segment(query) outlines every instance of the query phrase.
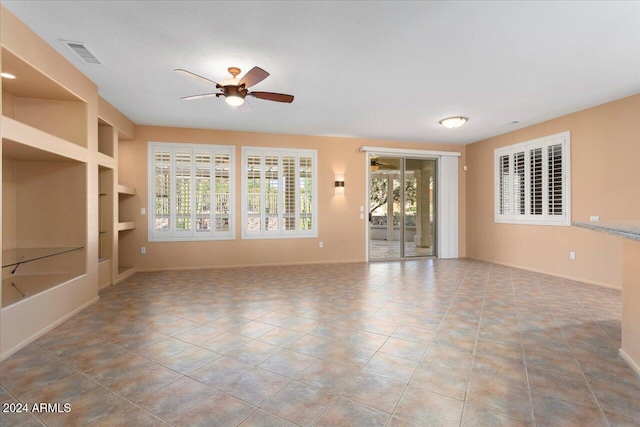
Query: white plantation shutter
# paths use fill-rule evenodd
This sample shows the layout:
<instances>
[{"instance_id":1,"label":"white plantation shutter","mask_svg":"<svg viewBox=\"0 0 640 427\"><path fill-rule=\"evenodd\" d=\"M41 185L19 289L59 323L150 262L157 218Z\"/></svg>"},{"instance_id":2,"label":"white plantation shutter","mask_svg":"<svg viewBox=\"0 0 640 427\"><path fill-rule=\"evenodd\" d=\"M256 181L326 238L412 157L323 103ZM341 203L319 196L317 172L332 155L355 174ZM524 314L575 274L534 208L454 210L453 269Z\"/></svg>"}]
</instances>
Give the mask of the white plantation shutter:
<instances>
[{"instance_id":1,"label":"white plantation shutter","mask_svg":"<svg viewBox=\"0 0 640 427\"><path fill-rule=\"evenodd\" d=\"M570 132L558 134L496 149L494 153L495 169L495 221L505 223L542 224L551 225L570 225Z\"/></svg>"},{"instance_id":2,"label":"white plantation shutter","mask_svg":"<svg viewBox=\"0 0 640 427\"><path fill-rule=\"evenodd\" d=\"M548 214L554 216L563 215L563 182L562 153L562 144L556 144L547 147L548 155L548 165L547 169L548 173Z\"/></svg>"},{"instance_id":3,"label":"white plantation shutter","mask_svg":"<svg viewBox=\"0 0 640 427\"><path fill-rule=\"evenodd\" d=\"M167 235L172 230L173 226L170 207L171 203L171 150L163 147L154 147L152 151L153 161L153 166L152 175L154 179L154 183L150 190L154 197L153 202L149 206L150 218L153 218L150 228L150 233L157 235Z\"/></svg>"},{"instance_id":4,"label":"white plantation shutter","mask_svg":"<svg viewBox=\"0 0 640 427\"><path fill-rule=\"evenodd\" d=\"M499 178L500 182L499 193L499 209L501 215L509 215L511 212L510 208L511 200L511 184L510 161L510 155L502 155L499 159Z\"/></svg>"},{"instance_id":5,"label":"white plantation shutter","mask_svg":"<svg viewBox=\"0 0 640 427\"><path fill-rule=\"evenodd\" d=\"M513 169L513 215L524 215L526 212L525 194L526 186L525 177L526 179L525 166L525 152L515 152L513 159L514 164Z\"/></svg>"},{"instance_id":6,"label":"white plantation shutter","mask_svg":"<svg viewBox=\"0 0 640 427\"><path fill-rule=\"evenodd\" d=\"M232 157L230 153L225 153L220 152L215 153L214 178L215 180L212 187L212 192L215 198L215 211L212 212L213 216L212 221L214 225L214 232L223 235L231 235L233 231L231 224L232 217L234 196L232 182L232 169L234 166Z\"/></svg>"},{"instance_id":7,"label":"white plantation shutter","mask_svg":"<svg viewBox=\"0 0 640 427\"><path fill-rule=\"evenodd\" d=\"M243 213L242 226L243 238L317 237L316 200L316 186L315 179L317 167L315 150L262 148L242 147L242 158L244 181L242 192Z\"/></svg>"},{"instance_id":8,"label":"white plantation shutter","mask_svg":"<svg viewBox=\"0 0 640 427\"><path fill-rule=\"evenodd\" d=\"M313 215L313 210L315 203L315 195L313 190L315 185L315 178L313 171L314 162L312 157L303 155L299 157L299 180L300 184L299 189L299 198L300 202L299 217L299 230L307 232L314 229L316 220Z\"/></svg>"},{"instance_id":9,"label":"white plantation shutter","mask_svg":"<svg viewBox=\"0 0 640 427\"><path fill-rule=\"evenodd\" d=\"M233 158L234 148L227 146L149 142L149 241L234 239L235 235L232 223L234 207L234 165Z\"/></svg>"},{"instance_id":10,"label":"white plantation shutter","mask_svg":"<svg viewBox=\"0 0 640 427\"><path fill-rule=\"evenodd\" d=\"M173 182L174 192L173 211L175 218L175 233L178 235L185 231L185 235L190 235L192 228L192 189L191 185L192 179L192 170L191 166L192 160L191 152L187 152L182 149L178 149L174 151L174 169Z\"/></svg>"},{"instance_id":11,"label":"white plantation shutter","mask_svg":"<svg viewBox=\"0 0 640 427\"><path fill-rule=\"evenodd\" d=\"M541 216L543 213L543 193L542 180L543 174L542 149L540 148L529 149L529 163L530 179L529 183L530 195L530 214L536 216Z\"/></svg>"}]
</instances>

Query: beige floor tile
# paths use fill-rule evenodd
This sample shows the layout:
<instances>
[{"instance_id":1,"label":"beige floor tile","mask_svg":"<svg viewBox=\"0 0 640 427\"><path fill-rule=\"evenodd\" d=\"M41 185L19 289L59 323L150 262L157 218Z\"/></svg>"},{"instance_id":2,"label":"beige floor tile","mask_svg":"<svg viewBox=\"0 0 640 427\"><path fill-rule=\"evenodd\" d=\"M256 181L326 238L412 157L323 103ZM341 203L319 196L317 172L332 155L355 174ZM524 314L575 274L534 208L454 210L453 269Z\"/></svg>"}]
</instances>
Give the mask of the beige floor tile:
<instances>
[{"instance_id":1,"label":"beige floor tile","mask_svg":"<svg viewBox=\"0 0 640 427\"><path fill-rule=\"evenodd\" d=\"M19 417L3 415L2 425L45 423L50 426L131 424L152 425L167 422L176 425L251 425L372 424L389 415L388 426L439 425L543 425L604 425L603 413L610 425L640 425L640 380L618 354L620 343L620 292L555 277L477 261L432 259L395 262L263 267L140 273L100 291L100 300L0 363L0 400L70 401L72 413L42 413Z\"/></svg>"},{"instance_id":2,"label":"beige floor tile","mask_svg":"<svg viewBox=\"0 0 640 427\"><path fill-rule=\"evenodd\" d=\"M465 398L469 381L469 373L467 369L451 368L445 365L440 365L420 364L417 368L411 379L409 384L415 387L419 387L460 400L464 400Z\"/></svg>"},{"instance_id":3,"label":"beige floor tile","mask_svg":"<svg viewBox=\"0 0 640 427\"><path fill-rule=\"evenodd\" d=\"M247 343L227 353L229 357L232 357L250 365L257 366L275 354L280 351L280 347L260 341L256 340Z\"/></svg>"},{"instance_id":4,"label":"beige floor tile","mask_svg":"<svg viewBox=\"0 0 640 427\"><path fill-rule=\"evenodd\" d=\"M274 415L261 410L258 410L255 412L240 425L240 427L296 427L296 424L283 419Z\"/></svg>"},{"instance_id":5,"label":"beige floor tile","mask_svg":"<svg viewBox=\"0 0 640 427\"><path fill-rule=\"evenodd\" d=\"M388 378L400 381L404 383L408 383L416 368L418 363L410 360L389 355L382 353L377 353L365 366L362 370L362 372L375 375L379 375Z\"/></svg>"},{"instance_id":6,"label":"beige floor tile","mask_svg":"<svg viewBox=\"0 0 640 427\"><path fill-rule=\"evenodd\" d=\"M578 378L570 377L554 373L549 371L537 370L530 368L528 370L528 377L532 395L537 396L545 396L572 403L576 403L585 406L589 406L598 407L592 392L586 381L582 378Z\"/></svg>"},{"instance_id":7,"label":"beige floor tile","mask_svg":"<svg viewBox=\"0 0 640 427\"><path fill-rule=\"evenodd\" d=\"M543 426L586 426L584 427L606 426L607 424L601 413L597 408L557 399L550 397L533 395L533 406L536 425Z\"/></svg>"},{"instance_id":8,"label":"beige floor tile","mask_svg":"<svg viewBox=\"0 0 640 427\"><path fill-rule=\"evenodd\" d=\"M515 361L511 359L505 359L478 354L474 357L471 371L471 375L476 377L481 376L488 378L497 378L509 381L520 382L525 388L527 380L524 361Z\"/></svg>"},{"instance_id":9,"label":"beige floor tile","mask_svg":"<svg viewBox=\"0 0 640 427\"><path fill-rule=\"evenodd\" d=\"M379 350L380 352L418 362L421 360L427 348L427 345L419 342L405 340L393 337L389 337Z\"/></svg>"},{"instance_id":10,"label":"beige floor tile","mask_svg":"<svg viewBox=\"0 0 640 427\"><path fill-rule=\"evenodd\" d=\"M260 367L275 373L291 378L295 378L300 375L314 363L318 360L317 358L285 349L283 349L259 365Z\"/></svg>"},{"instance_id":11,"label":"beige floor tile","mask_svg":"<svg viewBox=\"0 0 640 427\"><path fill-rule=\"evenodd\" d=\"M459 426L461 418L463 406L463 401L438 394L422 388L409 385L398 405L394 413L398 417L423 426Z\"/></svg>"},{"instance_id":12,"label":"beige floor tile","mask_svg":"<svg viewBox=\"0 0 640 427\"><path fill-rule=\"evenodd\" d=\"M256 409L256 408L246 403L231 396L216 391L213 396L202 402L187 412L178 417L173 423L176 426L200 426L204 427L215 426L233 426L238 425L250 416Z\"/></svg>"},{"instance_id":13,"label":"beige floor tile","mask_svg":"<svg viewBox=\"0 0 640 427\"><path fill-rule=\"evenodd\" d=\"M217 392L213 389L189 378L182 378L162 388L153 393L146 396L138 402L141 407L161 418L171 422L175 420L204 401L214 396Z\"/></svg>"},{"instance_id":14,"label":"beige floor tile","mask_svg":"<svg viewBox=\"0 0 640 427\"><path fill-rule=\"evenodd\" d=\"M344 398L338 398L324 413L319 419L315 425L319 427L351 426L355 427L364 426L368 426L372 427L379 426L385 426L390 417L387 413L368 407Z\"/></svg>"},{"instance_id":15,"label":"beige floor tile","mask_svg":"<svg viewBox=\"0 0 640 427\"><path fill-rule=\"evenodd\" d=\"M258 339L264 342L281 347L285 347L301 338L305 335L304 333L285 328L286 327L276 327L261 335Z\"/></svg>"},{"instance_id":16,"label":"beige floor tile","mask_svg":"<svg viewBox=\"0 0 640 427\"><path fill-rule=\"evenodd\" d=\"M255 406L260 406L284 388L291 380L288 378L260 368L254 368L239 377L234 381L222 386L221 390L229 394Z\"/></svg>"},{"instance_id":17,"label":"beige floor tile","mask_svg":"<svg viewBox=\"0 0 640 427\"><path fill-rule=\"evenodd\" d=\"M530 395L528 389L519 381L508 381L479 377L471 377L467 394L466 401L475 405L492 408L520 419L528 420L532 412Z\"/></svg>"},{"instance_id":18,"label":"beige floor tile","mask_svg":"<svg viewBox=\"0 0 640 427\"><path fill-rule=\"evenodd\" d=\"M176 334L175 336L176 338L189 343L197 345L201 345L210 339L211 339L224 333L226 331L207 324Z\"/></svg>"},{"instance_id":19,"label":"beige floor tile","mask_svg":"<svg viewBox=\"0 0 640 427\"><path fill-rule=\"evenodd\" d=\"M272 399L264 405L262 409L301 426L310 426L324 411L335 399L335 395L323 392L314 387L293 381Z\"/></svg>"},{"instance_id":20,"label":"beige floor tile","mask_svg":"<svg viewBox=\"0 0 640 427\"><path fill-rule=\"evenodd\" d=\"M354 379L343 391L342 396L361 403L370 407L376 409L389 413L393 412L406 387L404 383L393 380L382 376L360 373Z\"/></svg>"},{"instance_id":21,"label":"beige floor tile","mask_svg":"<svg viewBox=\"0 0 640 427\"><path fill-rule=\"evenodd\" d=\"M220 388L233 382L243 374L252 369L252 365L247 364L238 360L225 356L223 356L187 374L191 378L211 387Z\"/></svg>"},{"instance_id":22,"label":"beige floor tile","mask_svg":"<svg viewBox=\"0 0 640 427\"><path fill-rule=\"evenodd\" d=\"M158 363L172 370L182 374L186 374L195 370L222 356L219 354L197 346L191 346L182 352L169 357L161 358Z\"/></svg>"},{"instance_id":23,"label":"beige floor tile","mask_svg":"<svg viewBox=\"0 0 640 427\"><path fill-rule=\"evenodd\" d=\"M296 379L298 381L310 385L323 391L328 393L339 394L350 384L358 370L352 367L324 360L318 360Z\"/></svg>"},{"instance_id":24,"label":"beige floor tile","mask_svg":"<svg viewBox=\"0 0 640 427\"><path fill-rule=\"evenodd\" d=\"M233 333L244 336L250 338L255 339L275 329L276 326L269 324L257 321L250 321L232 330Z\"/></svg>"},{"instance_id":25,"label":"beige floor tile","mask_svg":"<svg viewBox=\"0 0 640 427\"><path fill-rule=\"evenodd\" d=\"M504 413L488 408L466 403L464 408L461 426L468 427L533 427L533 422L521 419L509 413Z\"/></svg>"},{"instance_id":26,"label":"beige floor tile","mask_svg":"<svg viewBox=\"0 0 640 427\"><path fill-rule=\"evenodd\" d=\"M19 398L25 394L75 375L76 371L67 365L60 361L55 360L48 363L40 364L25 372L18 372L6 377L2 377L2 386L8 391ZM18 369L14 371L22 371Z\"/></svg>"}]
</instances>

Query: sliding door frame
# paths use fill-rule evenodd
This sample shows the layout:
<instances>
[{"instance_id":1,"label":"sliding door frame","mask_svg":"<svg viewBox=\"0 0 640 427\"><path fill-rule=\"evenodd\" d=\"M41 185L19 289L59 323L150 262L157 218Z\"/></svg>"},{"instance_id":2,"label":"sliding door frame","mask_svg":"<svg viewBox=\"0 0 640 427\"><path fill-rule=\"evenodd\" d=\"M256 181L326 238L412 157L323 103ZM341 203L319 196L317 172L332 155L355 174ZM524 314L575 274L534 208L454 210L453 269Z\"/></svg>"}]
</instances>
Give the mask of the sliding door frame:
<instances>
[{"instance_id":1,"label":"sliding door frame","mask_svg":"<svg viewBox=\"0 0 640 427\"><path fill-rule=\"evenodd\" d=\"M362 146L360 151L365 153L366 187L365 199L369 204L371 175L370 164L372 155L381 156L436 160L436 208L435 253L438 258L458 258L458 202L459 198L458 189L458 173L460 152L403 149L393 148ZM369 221L365 221L365 232L366 260L370 262ZM402 173L404 178L404 167Z\"/></svg>"}]
</instances>

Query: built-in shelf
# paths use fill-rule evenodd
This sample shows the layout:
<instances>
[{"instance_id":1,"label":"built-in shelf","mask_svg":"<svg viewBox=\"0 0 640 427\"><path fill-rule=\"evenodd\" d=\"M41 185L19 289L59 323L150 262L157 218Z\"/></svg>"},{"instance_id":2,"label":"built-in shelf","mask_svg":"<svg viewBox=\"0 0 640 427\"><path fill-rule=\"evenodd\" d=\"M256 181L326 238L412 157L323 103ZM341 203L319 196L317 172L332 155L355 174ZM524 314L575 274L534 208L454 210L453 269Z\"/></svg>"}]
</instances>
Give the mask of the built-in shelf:
<instances>
[{"instance_id":1,"label":"built-in shelf","mask_svg":"<svg viewBox=\"0 0 640 427\"><path fill-rule=\"evenodd\" d=\"M137 193L136 192L135 188L124 185L118 185L118 193L122 195L134 195Z\"/></svg>"},{"instance_id":2,"label":"built-in shelf","mask_svg":"<svg viewBox=\"0 0 640 427\"><path fill-rule=\"evenodd\" d=\"M63 158L87 163L88 156L86 149L61 138L35 128L9 117L3 115L0 120L2 132L3 157L25 160L59 160Z\"/></svg>"},{"instance_id":3,"label":"built-in shelf","mask_svg":"<svg viewBox=\"0 0 640 427\"><path fill-rule=\"evenodd\" d=\"M59 274L61 273L26 275L15 274L19 267L24 264L76 251L83 249L83 247L49 247L47 248L19 248L2 252L2 268L9 268L11 276L2 281L2 309L43 292L51 288L64 283L78 276L78 274L70 273Z\"/></svg>"},{"instance_id":4,"label":"built-in shelf","mask_svg":"<svg viewBox=\"0 0 640 427\"><path fill-rule=\"evenodd\" d=\"M84 149L85 155L87 146L87 102L82 98L56 81L30 62L19 57L3 46L1 52L3 70L9 70L19 78L13 79L2 79L2 114L16 120L32 130L37 130L40 134L47 135ZM33 140L28 134L24 134L27 141L47 144L46 138L41 142ZM3 122L3 137L8 136L5 131Z\"/></svg>"},{"instance_id":5,"label":"built-in shelf","mask_svg":"<svg viewBox=\"0 0 640 427\"><path fill-rule=\"evenodd\" d=\"M15 267L14 271L22 264L50 257L66 253L83 249L83 247L58 247L36 248L21 248L5 251L2 252L2 268Z\"/></svg>"},{"instance_id":6,"label":"built-in shelf","mask_svg":"<svg viewBox=\"0 0 640 427\"><path fill-rule=\"evenodd\" d=\"M53 274L33 275L17 276L11 277L2 281L2 309L22 301L39 294L52 288L63 284L77 277L77 274Z\"/></svg>"},{"instance_id":7,"label":"built-in shelf","mask_svg":"<svg viewBox=\"0 0 640 427\"><path fill-rule=\"evenodd\" d=\"M127 221L129 222L119 222L118 225L118 231L123 231L135 229L135 222L131 221Z\"/></svg>"}]
</instances>

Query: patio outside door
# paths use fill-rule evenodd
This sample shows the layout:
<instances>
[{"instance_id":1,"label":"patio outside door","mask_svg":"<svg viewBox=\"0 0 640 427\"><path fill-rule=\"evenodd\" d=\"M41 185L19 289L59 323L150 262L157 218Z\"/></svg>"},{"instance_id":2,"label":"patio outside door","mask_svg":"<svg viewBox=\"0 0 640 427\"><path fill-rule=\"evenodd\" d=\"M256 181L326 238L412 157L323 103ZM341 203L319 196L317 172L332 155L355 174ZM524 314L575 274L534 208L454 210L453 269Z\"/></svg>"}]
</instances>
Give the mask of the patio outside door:
<instances>
[{"instance_id":1,"label":"patio outside door","mask_svg":"<svg viewBox=\"0 0 640 427\"><path fill-rule=\"evenodd\" d=\"M435 174L436 160L400 157L379 157L371 154L370 160L371 164L369 190L369 259L373 261L399 259L414 257L434 256L435 238Z\"/></svg>"}]
</instances>

